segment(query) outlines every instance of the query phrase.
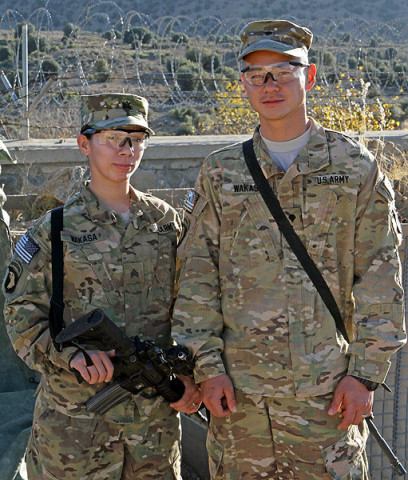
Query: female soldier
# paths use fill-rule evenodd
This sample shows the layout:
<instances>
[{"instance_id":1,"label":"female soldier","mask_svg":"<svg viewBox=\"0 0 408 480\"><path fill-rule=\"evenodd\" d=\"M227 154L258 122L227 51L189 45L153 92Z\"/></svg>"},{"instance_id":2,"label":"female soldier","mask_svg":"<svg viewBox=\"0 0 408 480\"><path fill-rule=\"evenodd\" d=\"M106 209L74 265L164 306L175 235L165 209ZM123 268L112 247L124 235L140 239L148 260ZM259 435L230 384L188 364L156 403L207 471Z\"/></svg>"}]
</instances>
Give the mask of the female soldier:
<instances>
[{"instance_id":1,"label":"female soldier","mask_svg":"<svg viewBox=\"0 0 408 480\"><path fill-rule=\"evenodd\" d=\"M93 363L88 366L83 352L73 347L64 348L61 352L55 347L50 336L49 321L51 286L51 259L50 216L49 212L19 241L4 282L6 300L5 315L9 336L18 355L32 368L42 372L42 379L38 390L32 432L26 454L28 479L62 479L66 480L93 479L180 479L179 420L176 409L196 410L200 402L200 392L190 379L182 377L186 387L184 397L171 407L155 390L134 395L100 415L87 411L84 404L112 379L114 351L86 351ZM147 124L148 101L135 95L108 94L82 96L82 128L77 140L79 148L89 159L91 180L64 205L62 238L64 257L64 322L66 326L98 306L127 335L155 341L159 347L170 343L169 306L173 291L176 246L181 227L176 211L162 200L137 191L130 186L130 177L138 167L152 131ZM73 371L79 373L86 382L79 384Z\"/></svg>"}]
</instances>

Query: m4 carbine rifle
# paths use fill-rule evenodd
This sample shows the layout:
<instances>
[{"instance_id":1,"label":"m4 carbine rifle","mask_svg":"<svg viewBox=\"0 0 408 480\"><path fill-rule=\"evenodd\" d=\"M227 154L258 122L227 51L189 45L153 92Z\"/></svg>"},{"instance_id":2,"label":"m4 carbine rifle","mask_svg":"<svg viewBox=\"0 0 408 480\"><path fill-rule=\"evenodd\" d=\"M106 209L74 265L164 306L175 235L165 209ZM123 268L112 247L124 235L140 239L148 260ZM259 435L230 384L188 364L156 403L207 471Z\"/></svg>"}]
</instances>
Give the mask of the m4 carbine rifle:
<instances>
[{"instance_id":1,"label":"m4 carbine rifle","mask_svg":"<svg viewBox=\"0 0 408 480\"><path fill-rule=\"evenodd\" d=\"M192 376L193 372L192 356L187 348L179 345L172 345L164 349L159 349L152 341L141 341L137 336L130 338L103 313L102 309L95 309L81 317L65 328L56 336L55 341L63 346L76 346L83 351L87 349L92 350L115 350L115 356L111 359L114 366L113 381L86 402L87 410L101 415L126 399L132 394L136 394L149 387L154 387L168 402L176 402L183 396L185 386L174 374ZM77 378L81 379L78 371Z\"/></svg>"}]
</instances>

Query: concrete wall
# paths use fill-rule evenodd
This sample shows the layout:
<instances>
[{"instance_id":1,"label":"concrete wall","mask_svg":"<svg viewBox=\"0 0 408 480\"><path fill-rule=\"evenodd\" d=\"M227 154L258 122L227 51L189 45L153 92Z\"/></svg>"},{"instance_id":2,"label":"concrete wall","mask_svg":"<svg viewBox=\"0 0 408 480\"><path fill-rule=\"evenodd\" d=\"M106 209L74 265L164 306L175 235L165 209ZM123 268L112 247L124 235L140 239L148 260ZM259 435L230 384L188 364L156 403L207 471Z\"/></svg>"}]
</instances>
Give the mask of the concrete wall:
<instances>
[{"instance_id":1,"label":"concrete wall","mask_svg":"<svg viewBox=\"0 0 408 480\"><path fill-rule=\"evenodd\" d=\"M136 188L143 190L152 189L177 188L185 188L193 186L203 160L209 153L232 143L248 139L249 135L226 136L156 137L152 137L140 167L133 177L132 182ZM47 140L32 139L23 141L5 141L10 152L17 161L16 165L1 163L0 185L4 184L6 194L11 195L38 193L50 175L59 169L81 165L86 166L87 160L79 151L75 139ZM392 141L402 150L408 150L408 131L395 131L383 133L371 132L365 136L369 138L381 138Z\"/></svg>"},{"instance_id":2,"label":"concrete wall","mask_svg":"<svg viewBox=\"0 0 408 480\"><path fill-rule=\"evenodd\" d=\"M193 186L203 159L211 152L226 145L246 139L250 136L202 136L198 137L153 137L138 170L132 177L132 184L140 190L171 188L185 188ZM87 158L79 151L75 139L53 140L42 140L35 139L26 141L9 141L5 142L12 156L18 161L16 165L2 163L1 167L0 184L4 184L6 194L12 195L37 193L49 176L58 169L80 165L87 166Z\"/></svg>"}]
</instances>

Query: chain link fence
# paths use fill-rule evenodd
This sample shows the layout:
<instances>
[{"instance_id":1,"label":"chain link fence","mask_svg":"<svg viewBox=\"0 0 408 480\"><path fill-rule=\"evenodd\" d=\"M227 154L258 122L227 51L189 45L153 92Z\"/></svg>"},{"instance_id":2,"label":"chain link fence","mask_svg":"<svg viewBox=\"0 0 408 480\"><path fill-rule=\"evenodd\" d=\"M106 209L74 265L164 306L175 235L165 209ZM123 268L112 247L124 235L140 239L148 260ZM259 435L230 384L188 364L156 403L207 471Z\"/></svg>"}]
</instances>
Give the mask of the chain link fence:
<instances>
[{"instance_id":1,"label":"chain link fence","mask_svg":"<svg viewBox=\"0 0 408 480\"><path fill-rule=\"evenodd\" d=\"M373 411L376 425L380 432L402 464L408 470L408 386L408 345L397 352L392 359L392 365L386 381L387 385L392 389L392 394L380 388L376 391ZM400 477L393 468L375 440L370 436L367 450L370 466L370 472L373 480L395 480ZM408 224L403 224L404 239L400 249L401 258L403 269L403 285L406 293L408 289ZM406 312L408 307L408 297L406 294L405 299Z\"/></svg>"}]
</instances>

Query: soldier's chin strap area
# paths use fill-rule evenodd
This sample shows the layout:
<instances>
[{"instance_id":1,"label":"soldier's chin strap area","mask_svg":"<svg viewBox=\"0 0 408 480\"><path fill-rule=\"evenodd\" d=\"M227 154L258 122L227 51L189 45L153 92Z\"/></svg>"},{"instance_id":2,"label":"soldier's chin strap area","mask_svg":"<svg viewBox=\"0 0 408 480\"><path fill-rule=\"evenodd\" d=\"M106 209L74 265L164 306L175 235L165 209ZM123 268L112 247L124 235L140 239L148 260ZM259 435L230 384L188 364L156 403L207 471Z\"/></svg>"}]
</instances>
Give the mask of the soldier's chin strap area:
<instances>
[{"instance_id":1,"label":"soldier's chin strap area","mask_svg":"<svg viewBox=\"0 0 408 480\"><path fill-rule=\"evenodd\" d=\"M330 289L317 266L307 251L305 246L283 211L279 202L263 173L254 152L253 145L253 140L252 138L242 143L242 146L246 164L263 199L271 213L277 224L279 229L286 240L315 287L326 306L335 320L336 328L342 335L345 340L349 343L348 335L339 309L336 301ZM392 466L399 475L405 475L407 471L394 454L384 439L379 433L373 422L373 417L371 416L365 419L370 431L389 460ZM384 382L382 385L386 390L391 391Z\"/></svg>"},{"instance_id":2,"label":"soldier's chin strap area","mask_svg":"<svg viewBox=\"0 0 408 480\"><path fill-rule=\"evenodd\" d=\"M65 325L63 319L64 306L63 297L64 268L63 245L61 238L61 232L63 229L63 206L55 208L51 212L51 251L52 273L52 294L50 300L49 323L49 329L54 345L58 351L62 351L62 347L60 343L56 342L55 338Z\"/></svg>"}]
</instances>

